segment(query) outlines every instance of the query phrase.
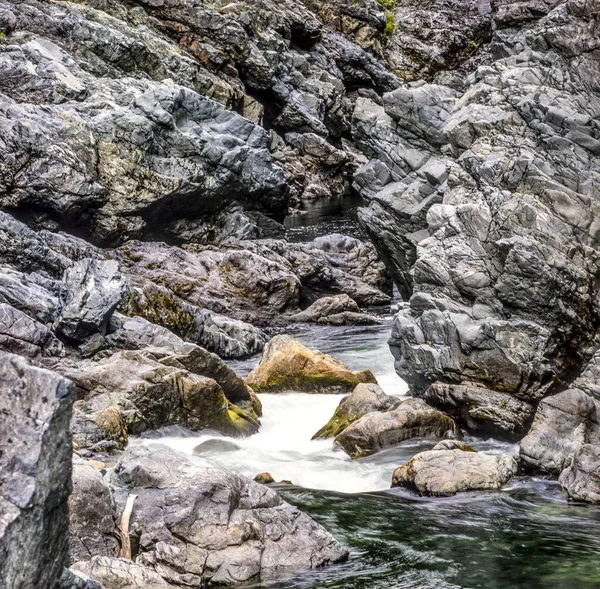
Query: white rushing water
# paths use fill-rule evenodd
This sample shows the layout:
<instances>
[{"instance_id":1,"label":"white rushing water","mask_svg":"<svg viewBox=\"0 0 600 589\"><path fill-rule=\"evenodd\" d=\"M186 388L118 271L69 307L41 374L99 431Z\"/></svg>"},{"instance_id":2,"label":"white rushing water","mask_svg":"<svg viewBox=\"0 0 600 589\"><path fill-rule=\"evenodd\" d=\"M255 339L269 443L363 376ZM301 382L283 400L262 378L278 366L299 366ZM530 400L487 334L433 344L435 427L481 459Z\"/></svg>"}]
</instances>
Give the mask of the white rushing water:
<instances>
[{"instance_id":1,"label":"white rushing water","mask_svg":"<svg viewBox=\"0 0 600 589\"><path fill-rule=\"evenodd\" d=\"M232 470L252 478L258 473L269 472L276 481L289 480L301 487L352 493L378 491L390 488L392 471L418 452L432 447L434 442L409 442L360 460L352 460L340 449L334 447L332 439L311 441L312 436L330 419L343 395L323 394L282 393L259 395L264 410L259 433L245 439L228 438L212 433L161 437L160 442L194 457L194 449L207 441L213 446L208 452L206 444L201 453L202 457L219 463ZM389 395L406 396L407 384L394 372L393 359L386 341L391 327L387 325L368 328L349 328L311 327L293 335L310 347L332 354L346 362L353 369L369 368L373 372L382 388ZM258 362L259 357L234 364L236 370L244 376ZM140 440L145 443L151 440Z\"/></svg>"}]
</instances>

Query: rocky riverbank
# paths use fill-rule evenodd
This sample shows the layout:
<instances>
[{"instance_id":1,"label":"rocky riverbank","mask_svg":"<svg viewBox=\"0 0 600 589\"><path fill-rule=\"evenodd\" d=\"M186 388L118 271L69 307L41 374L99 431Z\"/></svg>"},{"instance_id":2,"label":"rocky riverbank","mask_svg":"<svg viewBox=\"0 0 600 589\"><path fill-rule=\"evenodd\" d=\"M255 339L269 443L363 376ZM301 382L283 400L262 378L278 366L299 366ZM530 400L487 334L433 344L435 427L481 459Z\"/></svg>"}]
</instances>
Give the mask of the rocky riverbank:
<instances>
[{"instance_id":1,"label":"rocky riverbank","mask_svg":"<svg viewBox=\"0 0 600 589\"><path fill-rule=\"evenodd\" d=\"M232 452L261 429L261 394L347 395L307 434L348 460L376 460L409 442L416 450L390 467L387 481L415 497L501 489L521 474L553 477L571 500L600 503L598 219L600 212L600 9L597 0L434 0L426 7L412 0L256 1L198 0L0 0L0 417L0 588L190 587L257 582L344 560L348 552L329 532L267 487L220 466L138 438L179 427L189 435L228 436ZM398 291L390 342L397 373L408 383L411 399L380 388L371 366L342 361L313 342L299 342L288 335L297 325L357 329L385 324L374 308L391 304L394 284ZM307 201L361 199L358 237L333 233L302 242L287 239L284 221ZM491 453L459 440L491 437L521 448ZM230 365L263 353L261 362L243 376ZM127 525L119 520L133 495L137 501Z\"/></svg>"}]
</instances>

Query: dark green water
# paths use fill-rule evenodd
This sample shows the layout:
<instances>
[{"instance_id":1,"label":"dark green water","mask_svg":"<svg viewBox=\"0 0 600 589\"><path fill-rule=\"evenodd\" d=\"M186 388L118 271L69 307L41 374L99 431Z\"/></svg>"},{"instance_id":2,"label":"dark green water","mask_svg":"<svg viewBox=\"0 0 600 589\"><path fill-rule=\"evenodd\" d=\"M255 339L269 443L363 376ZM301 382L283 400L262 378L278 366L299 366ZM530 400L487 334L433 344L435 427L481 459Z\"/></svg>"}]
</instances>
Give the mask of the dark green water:
<instances>
[{"instance_id":1,"label":"dark green water","mask_svg":"<svg viewBox=\"0 0 600 589\"><path fill-rule=\"evenodd\" d=\"M389 493L345 495L330 492L288 488L280 491L287 500L310 514L340 539L351 552L349 560L343 564L304 573L290 580L260 585L274 589L305 589L312 588L363 589L598 589L600 585L600 508L568 503L552 481L524 479L515 483L510 490L496 493L470 494L448 499L420 499L407 494Z\"/></svg>"}]
</instances>

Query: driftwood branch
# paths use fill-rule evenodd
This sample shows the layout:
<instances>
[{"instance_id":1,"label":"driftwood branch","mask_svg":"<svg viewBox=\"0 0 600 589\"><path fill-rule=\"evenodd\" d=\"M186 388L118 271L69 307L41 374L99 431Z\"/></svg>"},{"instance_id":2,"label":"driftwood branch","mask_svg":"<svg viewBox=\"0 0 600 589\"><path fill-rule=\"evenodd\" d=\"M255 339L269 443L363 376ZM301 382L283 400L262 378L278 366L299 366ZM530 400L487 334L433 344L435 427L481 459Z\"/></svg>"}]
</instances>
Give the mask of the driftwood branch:
<instances>
[{"instance_id":1,"label":"driftwood branch","mask_svg":"<svg viewBox=\"0 0 600 589\"><path fill-rule=\"evenodd\" d=\"M129 533L129 525L134 503L138 496L134 494L129 494L126 503L118 530L121 538L121 548L119 557L131 560L132 555L131 550L131 543Z\"/></svg>"}]
</instances>

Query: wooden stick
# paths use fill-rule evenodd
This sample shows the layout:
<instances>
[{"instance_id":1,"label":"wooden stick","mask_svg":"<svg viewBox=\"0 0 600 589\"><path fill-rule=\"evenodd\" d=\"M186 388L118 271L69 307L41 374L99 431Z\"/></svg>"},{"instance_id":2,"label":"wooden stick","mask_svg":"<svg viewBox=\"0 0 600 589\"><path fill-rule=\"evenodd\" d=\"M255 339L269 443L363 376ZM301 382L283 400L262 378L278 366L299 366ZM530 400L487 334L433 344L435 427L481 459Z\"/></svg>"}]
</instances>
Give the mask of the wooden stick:
<instances>
[{"instance_id":1,"label":"wooden stick","mask_svg":"<svg viewBox=\"0 0 600 589\"><path fill-rule=\"evenodd\" d=\"M124 509L119 527L119 531L121 538L121 548L119 556L121 558L125 558L131 560L132 555L131 552L131 543L129 535L129 525L133 509L133 505L138 496L134 494L129 494L127 498L126 504Z\"/></svg>"}]
</instances>

